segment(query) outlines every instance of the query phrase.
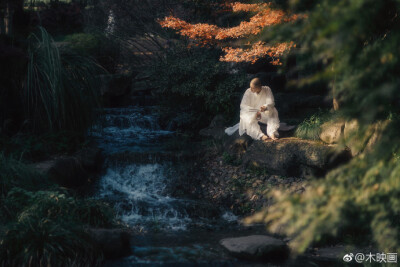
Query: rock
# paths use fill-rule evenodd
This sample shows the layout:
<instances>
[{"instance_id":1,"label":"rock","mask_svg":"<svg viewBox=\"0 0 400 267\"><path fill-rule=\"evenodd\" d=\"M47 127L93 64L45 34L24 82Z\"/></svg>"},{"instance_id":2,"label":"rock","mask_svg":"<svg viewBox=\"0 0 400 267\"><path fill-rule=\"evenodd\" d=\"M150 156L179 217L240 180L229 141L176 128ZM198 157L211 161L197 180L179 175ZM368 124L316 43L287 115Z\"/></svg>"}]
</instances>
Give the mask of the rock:
<instances>
[{"instance_id":1,"label":"rock","mask_svg":"<svg viewBox=\"0 0 400 267\"><path fill-rule=\"evenodd\" d=\"M58 157L54 159L34 164L33 167L38 171L43 174L48 175L49 179L61 186L70 188L77 187L84 185L88 183L89 175L85 170L82 165L77 159L73 157L64 156L62 157Z\"/></svg>"},{"instance_id":2,"label":"rock","mask_svg":"<svg viewBox=\"0 0 400 267\"><path fill-rule=\"evenodd\" d=\"M352 138L357 135L359 127L359 124L357 120L353 119L354 120L346 121L345 123L343 135L346 146L350 149L352 156L355 156L359 154L362 150L362 143L365 143L363 142L359 142L358 138Z\"/></svg>"},{"instance_id":3,"label":"rock","mask_svg":"<svg viewBox=\"0 0 400 267\"><path fill-rule=\"evenodd\" d=\"M223 143L225 151L229 154L237 158L238 159L242 157L246 152L248 148L253 142L254 140L249 136L245 134L241 136L239 135L238 131L234 133L234 134L230 136L226 134L224 134L223 139Z\"/></svg>"},{"instance_id":4,"label":"rock","mask_svg":"<svg viewBox=\"0 0 400 267\"><path fill-rule=\"evenodd\" d=\"M56 183L62 186L70 188L74 188L86 185L91 182L92 177L100 170L103 162L103 158L100 149L96 147L86 147L71 156L61 156L53 158L53 159L33 164L33 167L41 173L48 175L49 178Z\"/></svg>"},{"instance_id":5,"label":"rock","mask_svg":"<svg viewBox=\"0 0 400 267\"><path fill-rule=\"evenodd\" d=\"M382 121L369 125L366 131L365 136L357 136L360 127L358 121L354 119L346 122L344 128L344 138L346 145L350 150L352 155L355 156L359 154L364 151L371 151L376 143L381 139L382 133L386 127L389 123L389 120Z\"/></svg>"},{"instance_id":6,"label":"rock","mask_svg":"<svg viewBox=\"0 0 400 267\"><path fill-rule=\"evenodd\" d=\"M249 236L240 237L232 238L226 238L221 240L220 243L229 253L238 258L250 260L286 259L289 254L289 250L287 246L283 241L269 236L263 235L253 235Z\"/></svg>"},{"instance_id":7,"label":"rock","mask_svg":"<svg viewBox=\"0 0 400 267\"><path fill-rule=\"evenodd\" d=\"M77 187L82 186L88 183L89 175L85 170L82 165L77 158L73 157L61 157L54 160L50 168L47 173L50 179L62 186L71 188L72 187Z\"/></svg>"},{"instance_id":8,"label":"rock","mask_svg":"<svg viewBox=\"0 0 400 267\"><path fill-rule=\"evenodd\" d=\"M337 152L334 145L327 145L316 141L304 140L297 138L282 138L277 141L271 141L264 142L258 141L249 146L243 157L243 163L247 166L266 169L270 173L284 176L305 177L310 175L321 176L325 174L327 170L335 167L344 162L347 162L351 157L350 153L346 150Z\"/></svg>"},{"instance_id":9,"label":"rock","mask_svg":"<svg viewBox=\"0 0 400 267\"><path fill-rule=\"evenodd\" d=\"M338 143L341 138L343 138L343 134L345 125L346 124L342 121L338 122L328 122L324 123L321 127L320 139L325 143L330 144Z\"/></svg>"},{"instance_id":10,"label":"rock","mask_svg":"<svg viewBox=\"0 0 400 267\"><path fill-rule=\"evenodd\" d=\"M366 151L371 151L374 147L377 142L381 139L383 131L385 130L390 121L388 120L384 120L386 121L380 121L376 123L372 126L370 127L370 131L374 131L373 132L368 141L365 148Z\"/></svg>"},{"instance_id":11,"label":"rock","mask_svg":"<svg viewBox=\"0 0 400 267\"><path fill-rule=\"evenodd\" d=\"M100 171L103 161L102 151L100 148L96 147L87 147L78 151L75 155L75 156L85 169L91 171Z\"/></svg>"},{"instance_id":12,"label":"rock","mask_svg":"<svg viewBox=\"0 0 400 267\"><path fill-rule=\"evenodd\" d=\"M89 229L88 231L90 235L93 239L99 246L103 252L106 259L113 259L122 257L127 256L131 253L130 240L130 235L127 231L120 229Z\"/></svg>"},{"instance_id":13,"label":"rock","mask_svg":"<svg viewBox=\"0 0 400 267\"><path fill-rule=\"evenodd\" d=\"M203 136L212 137L218 140L220 140L224 137L225 133L224 131L225 129L225 119L223 115L219 114L215 116L208 127L201 130L200 130L199 134Z\"/></svg>"}]
</instances>

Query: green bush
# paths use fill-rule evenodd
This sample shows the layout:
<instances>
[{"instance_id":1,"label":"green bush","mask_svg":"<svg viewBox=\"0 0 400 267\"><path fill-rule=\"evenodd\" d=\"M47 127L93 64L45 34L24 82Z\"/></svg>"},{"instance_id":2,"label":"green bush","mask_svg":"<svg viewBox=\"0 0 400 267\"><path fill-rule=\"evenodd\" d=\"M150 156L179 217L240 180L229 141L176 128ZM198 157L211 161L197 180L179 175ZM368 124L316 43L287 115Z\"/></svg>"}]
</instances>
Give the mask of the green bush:
<instances>
[{"instance_id":1,"label":"green bush","mask_svg":"<svg viewBox=\"0 0 400 267\"><path fill-rule=\"evenodd\" d=\"M62 262L67 266L75 266L99 265L103 259L102 253L86 231L86 227L110 227L116 225L114 211L109 205L95 199L78 199L68 195L67 191L40 191L34 192L15 187L8 193L7 197L3 198L0 213L5 224L0 230L0 265L14 265L41 266L48 265L55 266Z\"/></svg>"},{"instance_id":2,"label":"green bush","mask_svg":"<svg viewBox=\"0 0 400 267\"><path fill-rule=\"evenodd\" d=\"M329 113L329 111L325 111L319 110L318 112L305 119L302 123L300 123L296 129L295 134L295 136L303 139L318 140L319 140L319 136L321 131L321 127L323 123L327 122L328 120L332 119L332 114Z\"/></svg>"},{"instance_id":3,"label":"green bush","mask_svg":"<svg viewBox=\"0 0 400 267\"><path fill-rule=\"evenodd\" d=\"M33 216L45 217L52 220L57 220L88 225L95 227L110 227L114 225L114 213L112 208L108 205L100 201L93 199L79 199L69 196L67 192L53 191L39 191L35 192L29 191L17 187L12 189L4 200L3 205L10 213L10 218L16 219L20 221Z\"/></svg>"},{"instance_id":4,"label":"green bush","mask_svg":"<svg viewBox=\"0 0 400 267\"><path fill-rule=\"evenodd\" d=\"M116 61L119 55L119 47L117 43L104 35L99 33L77 33L65 36L62 41L67 43L67 47L80 54L92 57L98 62L106 69L110 72L113 73L115 70Z\"/></svg>"},{"instance_id":5,"label":"green bush","mask_svg":"<svg viewBox=\"0 0 400 267\"><path fill-rule=\"evenodd\" d=\"M0 154L0 266L57 266L62 262L64 266L99 266L103 259L102 253L87 233L86 228L91 227L98 227L105 228L117 226L116 215L112 207L104 202L94 199L73 197L68 191L48 182L48 178L36 172L30 167L19 161Z\"/></svg>"},{"instance_id":6,"label":"green bush","mask_svg":"<svg viewBox=\"0 0 400 267\"><path fill-rule=\"evenodd\" d=\"M100 266L103 259L102 252L91 239L89 235L80 228L70 224L67 225L59 221L55 221L45 218L35 217L31 217L14 223L5 229L0 229L0 265L5 266Z\"/></svg>"}]
</instances>

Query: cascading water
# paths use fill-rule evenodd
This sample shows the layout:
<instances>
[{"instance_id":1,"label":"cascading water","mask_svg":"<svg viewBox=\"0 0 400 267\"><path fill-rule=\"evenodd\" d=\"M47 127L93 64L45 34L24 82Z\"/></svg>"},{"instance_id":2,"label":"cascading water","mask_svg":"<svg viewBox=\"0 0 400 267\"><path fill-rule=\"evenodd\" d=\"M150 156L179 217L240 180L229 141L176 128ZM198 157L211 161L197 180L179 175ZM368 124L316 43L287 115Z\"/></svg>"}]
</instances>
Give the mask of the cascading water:
<instances>
[{"instance_id":1,"label":"cascading water","mask_svg":"<svg viewBox=\"0 0 400 267\"><path fill-rule=\"evenodd\" d=\"M139 225L145 227L154 227L171 230L184 230L191 224L207 223L207 220L195 213L200 209L209 208L202 202L185 199L178 199L168 196L166 189L169 181L168 176L173 168L173 164L167 160L155 160L153 156L162 151L162 141L173 136L173 132L161 129L157 122L159 118L150 113L153 108L136 106L135 107L113 108L105 109L105 114L100 124L93 128L91 134L96 139L107 155L106 170L97 185L96 196L113 203L123 221L131 225ZM234 221L235 217L231 214L226 213L220 218L226 221Z\"/></svg>"},{"instance_id":2,"label":"cascading water","mask_svg":"<svg viewBox=\"0 0 400 267\"><path fill-rule=\"evenodd\" d=\"M122 220L129 225L145 229L145 234L132 236L132 255L121 259L106 261L105 266L201 266L237 266L238 261L224 252L218 242L221 238L241 235L256 234L263 231L259 229L245 228L238 225L236 216L229 212L222 212L216 207L198 200L182 199L169 196L168 188L175 165L169 157L156 157L164 152L163 141L169 138L173 138L173 132L160 129L157 116L150 112L156 108L150 107L130 107L106 109L101 123L92 129L91 134L106 154L106 169L95 189L95 197L106 200L114 205ZM258 266L250 262L240 261L240 266ZM209 210L218 211L213 213ZM262 264L261 266L271 266Z\"/></svg>"}]
</instances>

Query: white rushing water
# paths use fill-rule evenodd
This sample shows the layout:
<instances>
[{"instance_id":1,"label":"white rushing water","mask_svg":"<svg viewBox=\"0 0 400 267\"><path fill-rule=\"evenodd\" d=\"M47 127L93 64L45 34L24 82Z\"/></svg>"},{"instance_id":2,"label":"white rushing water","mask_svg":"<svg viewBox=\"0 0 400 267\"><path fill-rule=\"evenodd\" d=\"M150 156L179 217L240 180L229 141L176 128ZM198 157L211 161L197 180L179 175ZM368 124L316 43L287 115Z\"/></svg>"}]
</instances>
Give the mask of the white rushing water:
<instances>
[{"instance_id":1,"label":"white rushing water","mask_svg":"<svg viewBox=\"0 0 400 267\"><path fill-rule=\"evenodd\" d=\"M176 230L185 230L187 225L191 220L186 213L184 209L179 209L177 203L179 200L170 197L164 193L166 185L166 176L164 172L168 166L167 162L163 164L156 163L152 164L131 164L124 166L110 166L107 170L106 174L101 178L98 194L99 197L116 201L115 206L121 216L122 220L132 225L138 224L143 225L151 225L155 227L166 228Z\"/></svg>"},{"instance_id":2,"label":"white rushing water","mask_svg":"<svg viewBox=\"0 0 400 267\"><path fill-rule=\"evenodd\" d=\"M156 161L149 159L151 153L156 153L160 151L160 145L163 139L171 136L172 132L161 129L157 122L157 117L148 112L155 109L142 107L107 108L100 124L93 128L91 134L96 139L107 155L106 168L104 175L100 178L95 196L99 198L107 200L112 203L124 222L133 225L173 230L186 230L189 224L198 224L206 221L200 216L208 212L209 205L197 201L170 197L166 191L169 180L170 171L173 167L172 163L167 161ZM238 219L231 212L225 212L221 218L227 222L233 222ZM131 159L128 158L133 155Z\"/></svg>"}]
</instances>

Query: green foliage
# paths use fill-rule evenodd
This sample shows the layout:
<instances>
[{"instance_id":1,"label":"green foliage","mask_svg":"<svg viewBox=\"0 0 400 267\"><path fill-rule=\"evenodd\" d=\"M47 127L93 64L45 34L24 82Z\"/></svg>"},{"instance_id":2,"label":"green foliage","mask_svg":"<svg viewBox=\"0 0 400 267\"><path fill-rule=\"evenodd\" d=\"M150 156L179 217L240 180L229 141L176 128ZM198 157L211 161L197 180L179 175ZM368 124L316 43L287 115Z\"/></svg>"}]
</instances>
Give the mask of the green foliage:
<instances>
[{"instance_id":1,"label":"green foliage","mask_svg":"<svg viewBox=\"0 0 400 267\"><path fill-rule=\"evenodd\" d=\"M28 52L29 60L26 84L24 88L24 96L27 115L30 120L32 128L41 132L51 132L63 130L70 131L86 131L87 127L91 125L96 115L95 109L100 106L99 98L100 94L98 80L98 75L103 73L103 69L92 60L72 53L65 53L61 54L51 38L43 28L39 28L39 34L31 34L30 39Z\"/></svg>"},{"instance_id":2,"label":"green foliage","mask_svg":"<svg viewBox=\"0 0 400 267\"><path fill-rule=\"evenodd\" d=\"M19 221L13 224L9 227L0 231L0 236L1 240L0 247L0 264L4 266L59 266L61 262L63 266L100 266L103 259L100 249L94 244L89 235L80 228L73 225L67 225L61 221L57 222L44 218L35 217Z\"/></svg>"},{"instance_id":3,"label":"green foliage","mask_svg":"<svg viewBox=\"0 0 400 267\"><path fill-rule=\"evenodd\" d=\"M345 0L325 0L321 1L290 1L289 8L293 11L302 11L307 14L307 18L275 29L265 34L266 38L273 38L278 41L293 40L302 47L295 53L309 57L298 57L298 68L302 70L313 64L320 67L301 82L325 81L330 83L331 93L339 102L339 114L346 119L355 119L359 123L358 134L349 137L348 143L364 142L371 124L391 119L378 140L371 151L365 151L351 160L348 164L329 172L325 178L312 181L304 194L287 194L283 192L277 192L273 195L277 201L273 207L255 216L253 220L266 222L272 230L282 225L282 230L294 238L292 244L295 252L304 252L307 247L332 237L359 246L371 244L380 250L400 253L400 201L399 165L398 156L400 151L399 122L397 117L389 114L399 114L400 62L399 44L400 40L400 19L397 14L400 10L400 2L393 0L384 1L364 0L355 1Z\"/></svg>"},{"instance_id":4,"label":"green foliage","mask_svg":"<svg viewBox=\"0 0 400 267\"><path fill-rule=\"evenodd\" d=\"M313 181L303 195L296 195L273 192L272 194L278 202L269 210L268 214L260 213L255 218L269 223L270 229L275 230L280 226L284 225L286 233L295 237L292 244L294 249L299 252L303 251L312 243L316 244L320 242L336 236L336 241L343 241L359 246L372 244L382 251L390 251L399 253L400 227L399 223L400 215L400 184L398 180L400 173L400 160L390 155L399 153L400 143L396 142L391 149L377 147L373 152L355 158L348 164L330 172L325 179ZM385 132L382 141L384 143L394 138L398 141L397 132L390 130ZM400 127L399 121L391 123L393 127Z\"/></svg>"},{"instance_id":5,"label":"green foliage","mask_svg":"<svg viewBox=\"0 0 400 267\"><path fill-rule=\"evenodd\" d=\"M157 92L161 97L163 104L176 112L176 116L182 116L188 113L187 125L191 125L195 129L199 127L199 123L203 123L204 128L204 118L207 118L206 123L210 122L210 116L220 113L228 114L232 116L234 113L235 104L239 104L238 99L248 82L244 72L238 71L234 74L229 73L229 64L224 62L219 62L219 52L217 51L200 48L189 48L179 46L174 50L170 50L164 59L156 63L152 70L152 77L154 85L158 88Z\"/></svg>"},{"instance_id":6,"label":"green foliage","mask_svg":"<svg viewBox=\"0 0 400 267\"><path fill-rule=\"evenodd\" d=\"M92 57L110 72L113 72L115 67L115 62L119 54L120 50L118 44L114 41L107 37L103 34L97 33L77 33L65 36L62 41L68 43L66 46L79 54Z\"/></svg>"},{"instance_id":7,"label":"green foliage","mask_svg":"<svg viewBox=\"0 0 400 267\"><path fill-rule=\"evenodd\" d=\"M97 266L103 261L102 253L86 231L86 227L110 227L116 225L114 219L115 213L109 205L93 199L79 199L69 196L67 192L59 191L40 191L34 192L15 187L8 194L1 202L1 221L7 221L4 227L0 227L0 265L7 265L19 266L24 265L31 266L56 265L62 261L67 266Z\"/></svg>"},{"instance_id":8,"label":"green foliage","mask_svg":"<svg viewBox=\"0 0 400 267\"><path fill-rule=\"evenodd\" d=\"M332 117L330 113L326 111L319 110L318 112L305 119L302 123L300 123L296 129L295 134L295 136L304 139L319 140L319 135L321 131L321 127L324 122L328 121Z\"/></svg>"},{"instance_id":9,"label":"green foliage","mask_svg":"<svg viewBox=\"0 0 400 267\"><path fill-rule=\"evenodd\" d=\"M17 160L7 157L2 153L0 153L0 199L6 196L10 190L14 187L20 187L25 188L29 190L36 190L40 188L44 188L51 185L46 177L42 175L35 171L31 168Z\"/></svg>"},{"instance_id":10,"label":"green foliage","mask_svg":"<svg viewBox=\"0 0 400 267\"><path fill-rule=\"evenodd\" d=\"M66 266L99 266L103 259L102 253L87 233L86 228L91 227L111 227L117 225L114 210L107 204L95 199L82 199L70 195L68 191L48 182L48 178L36 172L31 168L21 162L0 154L0 266L57 266L61 262Z\"/></svg>"},{"instance_id":11,"label":"green foliage","mask_svg":"<svg viewBox=\"0 0 400 267\"><path fill-rule=\"evenodd\" d=\"M69 221L73 224L80 224L89 225L95 227L109 227L114 225L114 214L113 210L109 205L94 199L79 199L69 196L67 192L57 191L40 191L34 192L16 187L9 192L3 203L4 207L8 212L10 218L20 221L30 217L34 217L37 216L41 218L45 217L51 220L59 220L65 222Z\"/></svg>"}]
</instances>

